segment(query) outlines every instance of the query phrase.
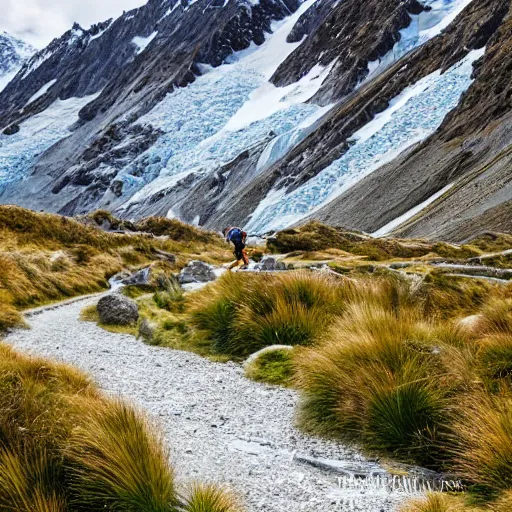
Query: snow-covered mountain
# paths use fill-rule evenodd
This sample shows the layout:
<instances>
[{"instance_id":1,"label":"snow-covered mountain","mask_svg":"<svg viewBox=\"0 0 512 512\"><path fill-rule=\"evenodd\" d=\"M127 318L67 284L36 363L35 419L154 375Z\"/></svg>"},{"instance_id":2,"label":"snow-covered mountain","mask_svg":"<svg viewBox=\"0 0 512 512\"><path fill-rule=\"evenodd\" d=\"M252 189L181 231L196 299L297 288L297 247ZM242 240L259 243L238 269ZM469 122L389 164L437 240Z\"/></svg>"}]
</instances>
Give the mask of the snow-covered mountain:
<instances>
[{"instance_id":1,"label":"snow-covered mountain","mask_svg":"<svg viewBox=\"0 0 512 512\"><path fill-rule=\"evenodd\" d=\"M215 229L230 223L244 224L251 233L280 229L312 216L336 225L382 233L394 228L405 234L461 239L484 229L512 229L512 136L510 132L512 103L512 0L368 0L362 9L360 0L195 0L150 0L147 5L84 31L78 25L32 57L0 95L0 129L12 135L0 135L0 201L73 214L106 207L129 219L151 214L174 216Z\"/></svg>"},{"instance_id":2,"label":"snow-covered mountain","mask_svg":"<svg viewBox=\"0 0 512 512\"><path fill-rule=\"evenodd\" d=\"M0 91L3 90L10 80L14 77L21 67L22 63L33 55L36 50L30 45L0 30Z\"/></svg>"}]
</instances>

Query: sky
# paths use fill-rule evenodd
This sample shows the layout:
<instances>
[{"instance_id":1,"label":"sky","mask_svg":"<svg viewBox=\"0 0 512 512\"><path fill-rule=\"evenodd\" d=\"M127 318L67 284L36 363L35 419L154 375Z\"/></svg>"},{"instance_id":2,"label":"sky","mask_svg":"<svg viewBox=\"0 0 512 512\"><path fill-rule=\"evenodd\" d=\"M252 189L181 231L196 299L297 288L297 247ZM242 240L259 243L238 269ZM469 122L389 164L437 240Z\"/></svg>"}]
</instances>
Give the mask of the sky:
<instances>
[{"instance_id":1,"label":"sky","mask_svg":"<svg viewBox=\"0 0 512 512\"><path fill-rule=\"evenodd\" d=\"M128 10L145 4L148 0L0 0L0 29L18 37L30 43L37 48L41 48L47 45L53 38L58 37L70 28L75 20L84 28L88 28L91 24L121 15L124 10Z\"/></svg>"}]
</instances>

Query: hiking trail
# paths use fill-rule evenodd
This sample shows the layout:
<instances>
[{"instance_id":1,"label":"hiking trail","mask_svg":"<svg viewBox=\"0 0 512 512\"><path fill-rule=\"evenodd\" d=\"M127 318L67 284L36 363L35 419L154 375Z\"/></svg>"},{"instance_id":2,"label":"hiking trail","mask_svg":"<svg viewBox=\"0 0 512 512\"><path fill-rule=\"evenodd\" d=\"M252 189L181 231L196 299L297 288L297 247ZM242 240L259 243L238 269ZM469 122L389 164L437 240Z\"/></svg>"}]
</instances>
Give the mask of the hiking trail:
<instances>
[{"instance_id":1,"label":"hiking trail","mask_svg":"<svg viewBox=\"0 0 512 512\"><path fill-rule=\"evenodd\" d=\"M79 321L80 310L98 301L99 295L32 312L26 315L32 329L14 331L5 340L15 348L70 363L89 373L107 393L125 397L150 414L164 431L178 475L188 481L197 479L228 484L243 498L249 512L324 512L328 511L359 512L389 512L397 510L400 503L419 492L408 485L382 485L383 470L378 464L365 458L354 449L336 443L305 436L293 426L298 396L295 391L261 384L245 379L241 365L234 363L215 363L192 353L147 345L129 335L106 332L94 323ZM348 476L326 471L298 461L301 457L319 459L336 459ZM356 474L379 474L379 478L359 478Z\"/></svg>"}]
</instances>

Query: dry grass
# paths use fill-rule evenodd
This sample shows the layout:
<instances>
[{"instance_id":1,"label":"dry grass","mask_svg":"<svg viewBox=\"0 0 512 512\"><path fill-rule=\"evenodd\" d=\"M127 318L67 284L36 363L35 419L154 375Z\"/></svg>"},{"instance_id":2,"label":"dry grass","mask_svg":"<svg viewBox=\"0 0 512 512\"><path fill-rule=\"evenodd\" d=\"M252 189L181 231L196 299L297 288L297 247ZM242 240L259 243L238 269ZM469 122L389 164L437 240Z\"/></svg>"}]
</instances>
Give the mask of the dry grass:
<instances>
[{"instance_id":1,"label":"dry grass","mask_svg":"<svg viewBox=\"0 0 512 512\"><path fill-rule=\"evenodd\" d=\"M310 222L302 226L281 231L273 238L268 241L267 246L270 251L277 253L289 253L295 251L303 251L312 252L336 249L356 255L364 256L371 261L382 261L397 258L418 258L430 255L457 259L466 258L479 255L481 251L477 247L464 246L460 247L441 242L432 243L424 240L407 240L383 238L378 239L356 232L352 232L322 224L318 222Z\"/></svg>"},{"instance_id":2,"label":"dry grass","mask_svg":"<svg viewBox=\"0 0 512 512\"><path fill-rule=\"evenodd\" d=\"M471 506L465 505L463 497L459 497L437 493L430 493L424 498L416 499L407 502L401 507L400 512L484 512L484 509Z\"/></svg>"},{"instance_id":3,"label":"dry grass","mask_svg":"<svg viewBox=\"0 0 512 512\"><path fill-rule=\"evenodd\" d=\"M235 356L246 356L266 346L279 344L290 345L309 345L318 333L326 327L336 314L343 311L346 293L352 293L350 284L345 287L335 286L335 279L328 276L306 272L294 272L280 275L250 275L228 274L222 277L219 281L191 299L192 303L192 320L196 327L204 331L211 340L214 352Z\"/></svg>"},{"instance_id":4,"label":"dry grass","mask_svg":"<svg viewBox=\"0 0 512 512\"><path fill-rule=\"evenodd\" d=\"M179 504L174 483L174 473L169 464L169 455L158 433L154 431L142 415L123 402L108 402L101 407L94 404L85 407L86 414L81 426L73 430L66 454L72 462L71 487L76 505L91 510L109 509L130 512L168 512Z\"/></svg>"},{"instance_id":5,"label":"dry grass","mask_svg":"<svg viewBox=\"0 0 512 512\"><path fill-rule=\"evenodd\" d=\"M505 396L494 396L484 393L475 393L464 400L460 405L460 418L454 427L456 466L457 471L465 476L469 481L494 489L504 490L512 489L512 397L509 393Z\"/></svg>"},{"instance_id":6,"label":"dry grass","mask_svg":"<svg viewBox=\"0 0 512 512\"><path fill-rule=\"evenodd\" d=\"M297 384L302 392L301 424L304 428L328 435L335 434L351 441L362 442L368 449L390 453L403 460L435 465L444 457L440 446L448 420L447 399L451 391L439 385L443 378L442 359L434 349L440 341L433 326L421 320L415 311L404 311L396 314L367 302L349 306L345 314L335 322L318 345L302 352L298 358Z\"/></svg>"},{"instance_id":7,"label":"dry grass","mask_svg":"<svg viewBox=\"0 0 512 512\"><path fill-rule=\"evenodd\" d=\"M86 376L71 367L39 358L23 356L0 343L0 510L16 512L55 512L121 510L129 512L177 512L181 510L201 510L205 512L238 512L238 508L218 508L223 504L236 503L214 487L205 487L204 499L198 499L204 508L188 508L190 501L181 498L175 486L174 471L169 462L169 454L158 431L154 429L145 417L124 402L109 399L99 392Z\"/></svg>"},{"instance_id":8,"label":"dry grass","mask_svg":"<svg viewBox=\"0 0 512 512\"><path fill-rule=\"evenodd\" d=\"M108 278L123 269L135 269L159 260L155 249L178 254L177 268L187 263L189 259L201 254L206 254L209 261L226 261L229 257L227 248L216 235L191 228L174 226L172 234L160 239L152 238L142 234L128 235L109 233L62 216L38 213L12 206L0 206L0 331L19 325L22 321L19 311L31 307L73 296L96 292L108 287ZM155 222L160 229L168 232L171 228L165 220L157 219L146 223Z\"/></svg>"},{"instance_id":9,"label":"dry grass","mask_svg":"<svg viewBox=\"0 0 512 512\"><path fill-rule=\"evenodd\" d=\"M190 488L184 510L187 512L242 512L242 508L238 499L233 494L214 485L196 483Z\"/></svg>"}]
</instances>

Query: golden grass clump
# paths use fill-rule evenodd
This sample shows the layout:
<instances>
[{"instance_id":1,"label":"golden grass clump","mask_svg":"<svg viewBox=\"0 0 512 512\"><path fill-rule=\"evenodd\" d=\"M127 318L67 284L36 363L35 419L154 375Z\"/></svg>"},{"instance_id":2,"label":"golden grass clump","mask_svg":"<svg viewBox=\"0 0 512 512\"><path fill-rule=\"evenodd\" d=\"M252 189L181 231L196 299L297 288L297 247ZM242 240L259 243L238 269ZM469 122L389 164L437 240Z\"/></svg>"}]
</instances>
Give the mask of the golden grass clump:
<instances>
[{"instance_id":1,"label":"golden grass clump","mask_svg":"<svg viewBox=\"0 0 512 512\"><path fill-rule=\"evenodd\" d=\"M354 293L350 284L346 286L337 286L334 278L325 275L299 271L276 275L246 275L228 274L191 299L192 321L196 327L204 331L211 340L215 352L236 356L246 356L266 346L278 344L287 345L309 345L318 333L325 328L334 317L343 310L347 294Z\"/></svg>"},{"instance_id":2,"label":"golden grass clump","mask_svg":"<svg viewBox=\"0 0 512 512\"><path fill-rule=\"evenodd\" d=\"M196 483L190 488L184 509L187 512L242 512L242 508L237 498L230 492L220 488L217 485Z\"/></svg>"},{"instance_id":3,"label":"golden grass clump","mask_svg":"<svg viewBox=\"0 0 512 512\"><path fill-rule=\"evenodd\" d=\"M460 499L447 495L439 493L430 493L425 498L421 498L408 501L400 508L400 512L459 512L470 511L463 506Z\"/></svg>"},{"instance_id":4,"label":"golden grass clump","mask_svg":"<svg viewBox=\"0 0 512 512\"><path fill-rule=\"evenodd\" d=\"M92 412L82 426L74 429L70 439L67 454L72 462L72 487L77 505L92 510L100 510L104 508L129 512L147 511L152 512L167 512L178 504L174 482L174 473L169 464L169 455L159 434L152 429L145 418L124 402L117 401L108 403L99 408L94 404L89 408Z\"/></svg>"},{"instance_id":5,"label":"golden grass clump","mask_svg":"<svg viewBox=\"0 0 512 512\"><path fill-rule=\"evenodd\" d=\"M460 416L453 430L455 438L455 468L459 474L464 475L468 481L485 486L491 489L506 490L512 489L512 396L494 396L484 393L476 393L467 397L460 405Z\"/></svg>"},{"instance_id":6,"label":"golden grass clump","mask_svg":"<svg viewBox=\"0 0 512 512\"><path fill-rule=\"evenodd\" d=\"M162 251L177 254L177 267L186 264L190 256L204 255L204 259L211 261L226 260L229 256L228 248L217 235L199 230L167 219L145 219L143 229L154 229L163 234L161 239L143 233L123 234L105 232L94 225L87 225L76 220L53 214L38 213L15 206L0 206L0 332L21 325L19 310L78 295L98 292L108 287L108 278L126 268L136 269L155 262L161 266Z\"/></svg>"},{"instance_id":7,"label":"golden grass clump","mask_svg":"<svg viewBox=\"0 0 512 512\"><path fill-rule=\"evenodd\" d=\"M185 500L180 498L175 486L174 471L169 462L169 454L160 437L145 417L124 402L108 399L98 391L88 378L74 368L39 358L23 356L0 343L0 510L16 512L56 512L120 510L131 512L175 512L187 510ZM224 511L213 503L204 507L204 512Z\"/></svg>"},{"instance_id":8,"label":"golden grass clump","mask_svg":"<svg viewBox=\"0 0 512 512\"><path fill-rule=\"evenodd\" d=\"M475 330L481 335L506 334L512 334L512 298L505 298L500 300L498 299L490 300L481 310L479 314Z\"/></svg>"},{"instance_id":9,"label":"golden grass clump","mask_svg":"<svg viewBox=\"0 0 512 512\"><path fill-rule=\"evenodd\" d=\"M440 447L449 420L446 407L450 389L442 386L443 370L437 347L440 342L433 326L423 321L414 310L403 311L398 315L369 303L350 304L345 314L332 325L318 345L302 352L297 359L298 368L296 382L302 392L301 425L307 429L326 435L336 435L355 442L362 442L367 449L390 453L400 459L435 466L444 456Z\"/></svg>"}]
</instances>

